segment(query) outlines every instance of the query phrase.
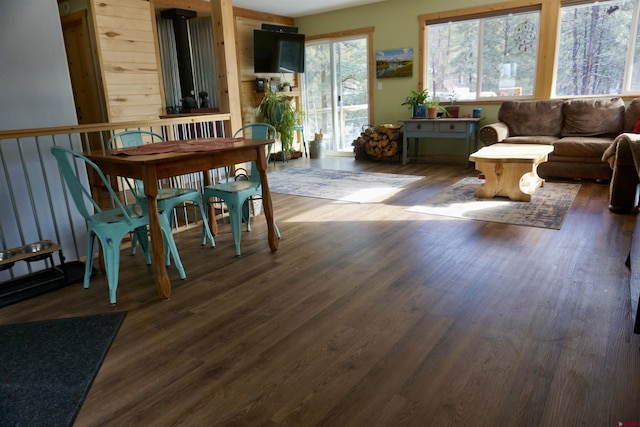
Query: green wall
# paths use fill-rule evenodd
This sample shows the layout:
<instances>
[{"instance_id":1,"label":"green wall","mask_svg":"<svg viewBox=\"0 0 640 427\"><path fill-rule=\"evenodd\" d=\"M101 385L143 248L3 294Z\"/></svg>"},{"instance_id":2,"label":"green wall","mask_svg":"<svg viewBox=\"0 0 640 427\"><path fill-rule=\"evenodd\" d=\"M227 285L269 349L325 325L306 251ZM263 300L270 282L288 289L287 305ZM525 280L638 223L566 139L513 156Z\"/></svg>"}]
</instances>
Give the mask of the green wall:
<instances>
[{"instance_id":1,"label":"green wall","mask_svg":"<svg viewBox=\"0 0 640 427\"><path fill-rule=\"evenodd\" d=\"M378 3L345 9L338 11L297 18L295 24L301 33L310 36L345 31L372 26L375 27L372 47L374 52L391 49L406 48L414 48L414 69L412 78L390 78L376 79L374 83L374 124L389 123L396 123L400 120L410 117L410 111L401 104L410 92L418 87L419 59L419 29L418 16L426 14L452 10L455 2L455 9L459 9L497 3L496 1L468 0L458 0L454 2L450 0L387 0ZM461 114L471 114L473 107L480 106L483 110L483 116L488 118L481 123L489 123L495 121L499 105L463 104ZM378 89L378 83L382 83L382 88Z\"/></svg>"}]
</instances>

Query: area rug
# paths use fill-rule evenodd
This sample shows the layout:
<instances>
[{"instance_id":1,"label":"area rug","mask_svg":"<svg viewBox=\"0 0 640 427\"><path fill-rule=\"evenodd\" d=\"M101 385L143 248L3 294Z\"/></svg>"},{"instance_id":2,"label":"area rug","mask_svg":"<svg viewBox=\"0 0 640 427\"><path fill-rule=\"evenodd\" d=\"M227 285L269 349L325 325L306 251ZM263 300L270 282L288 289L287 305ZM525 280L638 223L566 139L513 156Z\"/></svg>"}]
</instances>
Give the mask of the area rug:
<instances>
[{"instance_id":1,"label":"area rug","mask_svg":"<svg viewBox=\"0 0 640 427\"><path fill-rule=\"evenodd\" d=\"M482 185L485 181L474 177L466 177L418 206L407 209L413 212L452 217L553 229L559 230L580 188L580 184L558 183L547 182L533 194L531 202L515 202L503 197L496 197L489 199L474 198L474 191Z\"/></svg>"},{"instance_id":2,"label":"area rug","mask_svg":"<svg viewBox=\"0 0 640 427\"><path fill-rule=\"evenodd\" d=\"M345 171L321 169L295 168L294 167L268 173L270 192L359 203L379 203L395 194L408 184L418 181L424 177L418 176L395 174Z\"/></svg>"},{"instance_id":3,"label":"area rug","mask_svg":"<svg viewBox=\"0 0 640 427\"><path fill-rule=\"evenodd\" d=\"M0 426L68 426L72 425L107 353L125 317L126 311L110 314L96 315L0 326Z\"/></svg>"}]
</instances>

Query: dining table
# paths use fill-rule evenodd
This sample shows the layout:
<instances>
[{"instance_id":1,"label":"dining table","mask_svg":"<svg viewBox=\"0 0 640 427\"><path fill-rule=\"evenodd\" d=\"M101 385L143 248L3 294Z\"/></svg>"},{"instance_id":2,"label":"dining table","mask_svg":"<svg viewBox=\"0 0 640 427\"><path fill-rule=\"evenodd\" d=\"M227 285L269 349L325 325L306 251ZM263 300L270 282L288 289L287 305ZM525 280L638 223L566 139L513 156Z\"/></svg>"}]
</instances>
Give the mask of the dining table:
<instances>
[{"instance_id":1,"label":"dining table","mask_svg":"<svg viewBox=\"0 0 640 427\"><path fill-rule=\"evenodd\" d=\"M162 301L171 298L171 286L164 259L164 247L157 207L158 181L162 179L202 171L204 185L211 185L209 170L254 161L259 172L262 189L262 203L267 225L269 247L272 252L278 251L278 242L275 227L272 202L267 177L268 164L264 147L275 142L271 139L219 138L197 138L195 139L147 144L136 148L111 150L106 148L86 150L82 153L92 161L107 175L136 179L142 180L148 206L152 258L155 269L157 292ZM217 228L213 215L209 215L212 220L212 232L216 234Z\"/></svg>"}]
</instances>

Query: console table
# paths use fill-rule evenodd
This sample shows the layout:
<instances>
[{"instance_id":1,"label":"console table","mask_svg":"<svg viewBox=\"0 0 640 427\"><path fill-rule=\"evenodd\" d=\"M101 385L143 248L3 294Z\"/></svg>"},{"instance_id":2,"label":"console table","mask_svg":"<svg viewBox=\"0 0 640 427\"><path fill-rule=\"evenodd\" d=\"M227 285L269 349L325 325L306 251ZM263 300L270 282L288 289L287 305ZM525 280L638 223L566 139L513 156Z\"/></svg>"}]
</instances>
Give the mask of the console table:
<instances>
[{"instance_id":1,"label":"console table","mask_svg":"<svg viewBox=\"0 0 640 427\"><path fill-rule=\"evenodd\" d=\"M466 166L469 167L469 157L471 153L471 139L474 138L474 151L477 150L478 141L479 123L483 118L439 118L435 119L410 119L401 121L403 124L403 165L407 164L410 159L418 159L419 138L432 138L461 139L465 141L466 145ZM413 150L413 154L411 157L408 152L408 146L409 138L414 138Z\"/></svg>"}]
</instances>

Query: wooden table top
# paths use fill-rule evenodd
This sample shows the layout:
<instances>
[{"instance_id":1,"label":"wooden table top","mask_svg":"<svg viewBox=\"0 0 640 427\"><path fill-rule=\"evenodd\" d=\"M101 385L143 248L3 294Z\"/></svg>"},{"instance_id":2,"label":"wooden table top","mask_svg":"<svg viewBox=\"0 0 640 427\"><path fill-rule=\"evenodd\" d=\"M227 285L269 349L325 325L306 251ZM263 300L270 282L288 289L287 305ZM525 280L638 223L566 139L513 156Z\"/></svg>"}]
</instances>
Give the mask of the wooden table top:
<instances>
[{"instance_id":1,"label":"wooden table top","mask_svg":"<svg viewBox=\"0 0 640 427\"><path fill-rule=\"evenodd\" d=\"M554 150L553 146L540 144L519 144L498 143L484 147L469 156L470 161L497 161L505 163L528 162L532 163L544 158Z\"/></svg>"}]
</instances>

